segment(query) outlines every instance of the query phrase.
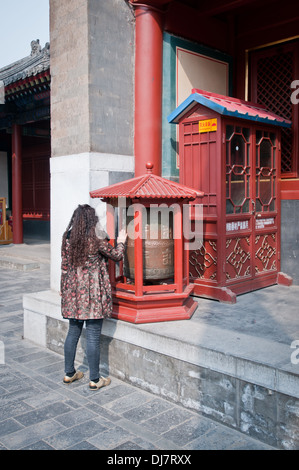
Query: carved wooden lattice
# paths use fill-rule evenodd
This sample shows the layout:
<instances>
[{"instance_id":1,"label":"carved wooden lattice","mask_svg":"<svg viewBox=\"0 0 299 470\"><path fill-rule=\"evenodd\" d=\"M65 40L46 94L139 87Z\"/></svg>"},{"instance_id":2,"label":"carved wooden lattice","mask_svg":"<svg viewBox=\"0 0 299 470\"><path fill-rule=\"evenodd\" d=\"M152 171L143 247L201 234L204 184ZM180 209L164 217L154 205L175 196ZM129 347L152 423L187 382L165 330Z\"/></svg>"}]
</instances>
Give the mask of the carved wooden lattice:
<instances>
[{"instance_id":1,"label":"carved wooden lattice","mask_svg":"<svg viewBox=\"0 0 299 470\"><path fill-rule=\"evenodd\" d=\"M191 280L199 278L203 279L216 280L217 274L217 245L215 241L206 239L200 249L191 251L189 259L189 272Z\"/></svg>"},{"instance_id":2,"label":"carved wooden lattice","mask_svg":"<svg viewBox=\"0 0 299 470\"><path fill-rule=\"evenodd\" d=\"M256 79L256 83L257 101L265 105L268 109L281 116L292 121L292 104L290 98L290 85L293 79L294 73L294 54L292 50L288 52L280 53L266 57L263 57L257 60ZM281 161L281 169L282 173L289 173L293 171L292 164L292 129L288 129L282 128L281 141L282 154Z\"/></svg>"},{"instance_id":3,"label":"carved wooden lattice","mask_svg":"<svg viewBox=\"0 0 299 470\"><path fill-rule=\"evenodd\" d=\"M251 275L250 237L239 237L238 238L234 238L226 240L226 280L229 281L242 277L246 277Z\"/></svg>"},{"instance_id":4,"label":"carved wooden lattice","mask_svg":"<svg viewBox=\"0 0 299 470\"><path fill-rule=\"evenodd\" d=\"M271 233L273 234L268 234L260 236L259 235L255 237L255 272L260 273L266 271L275 271L277 268L277 258L276 253L277 255L276 244L276 233Z\"/></svg>"}]
</instances>

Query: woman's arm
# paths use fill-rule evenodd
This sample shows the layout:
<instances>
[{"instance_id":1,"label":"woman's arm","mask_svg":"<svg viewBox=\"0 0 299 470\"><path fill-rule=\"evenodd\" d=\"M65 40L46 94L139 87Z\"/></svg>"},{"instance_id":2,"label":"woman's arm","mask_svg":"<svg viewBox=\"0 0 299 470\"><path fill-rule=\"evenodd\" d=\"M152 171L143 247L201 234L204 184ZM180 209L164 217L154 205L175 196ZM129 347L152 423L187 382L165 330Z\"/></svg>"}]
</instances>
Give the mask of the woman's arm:
<instances>
[{"instance_id":1,"label":"woman's arm","mask_svg":"<svg viewBox=\"0 0 299 470\"><path fill-rule=\"evenodd\" d=\"M117 243L116 247L114 247L106 240L100 240L98 244L98 249L102 255L113 260L114 261L120 261L123 257L125 246L123 242L121 242Z\"/></svg>"},{"instance_id":2,"label":"woman's arm","mask_svg":"<svg viewBox=\"0 0 299 470\"><path fill-rule=\"evenodd\" d=\"M68 259L66 251L66 248L65 243L61 251L61 270L60 289L60 296L64 290L65 280L67 274L68 264Z\"/></svg>"},{"instance_id":3,"label":"woman's arm","mask_svg":"<svg viewBox=\"0 0 299 470\"><path fill-rule=\"evenodd\" d=\"M123 257L127 235L125 229L122 229L119 233L119 235L117 239L117 243L116 248L112 246L107 239L105 240L99 240L99 243L98 248L101 254L115 261L120 261Z\"/></svg>"}]
</instances>

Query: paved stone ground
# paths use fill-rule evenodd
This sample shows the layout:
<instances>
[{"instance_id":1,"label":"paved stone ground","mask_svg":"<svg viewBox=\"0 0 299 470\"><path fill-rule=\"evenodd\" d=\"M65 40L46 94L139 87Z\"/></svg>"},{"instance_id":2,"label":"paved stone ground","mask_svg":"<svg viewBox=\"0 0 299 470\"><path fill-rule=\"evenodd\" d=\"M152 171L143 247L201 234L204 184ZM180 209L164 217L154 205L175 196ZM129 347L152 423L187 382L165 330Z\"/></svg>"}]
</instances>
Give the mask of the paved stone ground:
<instances>
[{"instance_id":1,"label":"paved stone ground","mask_svg":"<svg viewBox=\"0 0 299 470\"><path fill-rule=\"evenodd\" d=\"M112 377L112 382L110 386L95 392L88 390L88 370L82 381L68 385L62 384L63 370L63 357L46 349L41 348L22 338L23 322L22 294L49 289L49 264L42 264L40 269L24 272L0 267L0 450L10 449L49 450L94 450L101 449L118 451L119 450L178 450L182 452L190 450L266 450L270 447L180 406L155 396Z\"/></svg>"}]
</instances>

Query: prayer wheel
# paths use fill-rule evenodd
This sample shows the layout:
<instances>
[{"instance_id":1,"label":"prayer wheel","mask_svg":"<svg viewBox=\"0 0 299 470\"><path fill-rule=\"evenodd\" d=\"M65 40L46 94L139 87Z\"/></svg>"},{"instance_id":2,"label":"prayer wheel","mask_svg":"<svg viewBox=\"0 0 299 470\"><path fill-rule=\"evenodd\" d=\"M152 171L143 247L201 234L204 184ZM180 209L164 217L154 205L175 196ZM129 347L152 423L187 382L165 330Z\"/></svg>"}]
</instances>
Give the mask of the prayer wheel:
<instances>
[{"instance_id":1,"label":"prayer wheel","mask_svg":"<svg viewBox=\"0 0 299 470\"><path fill-rule=\"evenodd\" d=\"M172 228L168 225L162 223L152 224L146 223L143 230L143 277L144 281L153 281L166 280L172 278L174 275L174 244ZM135 268L134 247L135 243L133 238L128 238L127 243L126 251L124 259L124 275L128 278L135 279Z\"/></svg>"},{"instance_id":2,"label":"prayer wheel","mask_svg":"<svg viewBox=\"0 0 299 470\"><path fill-rule=\"evenodd\" d=\"M188 269L189 259L189 246L184 240L183 208L185 204L189 206L189 202L204 196L203 192L192 189L156 175L152 173L153 164L149 161L146 166L147 173L143 175L97 190L90 192L91 198L99 198L106 202L107 226L111 231L111 244L114 245L116 233L125 226L128 235L124 259L118 266L114 263L109 263L113 300L113 310L112 317L134 323L141 323L190 319L198 304L190 297L194 287L189 281Z\"/></svg>"}]
</instances>

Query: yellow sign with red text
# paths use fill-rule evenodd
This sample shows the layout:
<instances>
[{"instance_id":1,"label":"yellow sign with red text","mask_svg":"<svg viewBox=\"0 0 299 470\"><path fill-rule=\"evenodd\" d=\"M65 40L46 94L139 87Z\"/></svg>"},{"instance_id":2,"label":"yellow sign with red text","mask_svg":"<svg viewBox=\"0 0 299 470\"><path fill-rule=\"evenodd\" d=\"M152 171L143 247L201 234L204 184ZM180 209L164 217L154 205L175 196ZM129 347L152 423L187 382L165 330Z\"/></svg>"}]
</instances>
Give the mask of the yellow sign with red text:
<instances>
[{"instance_id":1,"label":"yellow sign with red text","mask_svg":"<svg viewBox=\"0 0 299 470\"><path fill-rule=\"evenodd\" d=\"M199 133L210 132L216 131L217 129L217 118L213 118L215 119L211 119L199 121Z\"/></svg>"}]
</instances>

